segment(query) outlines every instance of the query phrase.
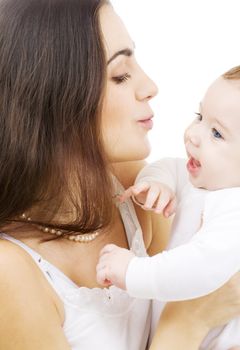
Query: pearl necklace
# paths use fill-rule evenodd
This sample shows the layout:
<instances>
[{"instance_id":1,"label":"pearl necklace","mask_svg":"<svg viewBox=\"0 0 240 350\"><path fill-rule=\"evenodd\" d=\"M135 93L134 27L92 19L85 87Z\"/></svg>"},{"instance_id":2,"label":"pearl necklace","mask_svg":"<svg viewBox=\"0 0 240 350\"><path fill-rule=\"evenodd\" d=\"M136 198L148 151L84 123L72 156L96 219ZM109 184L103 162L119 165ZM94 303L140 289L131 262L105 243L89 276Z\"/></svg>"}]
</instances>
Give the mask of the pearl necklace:
<instances>
[{"instance_id":1,"label":"pearl necklace","mask_svg":"<svg viewBox=\"0 0 240 350\"><path fill-rule=\"evenodd\" d=\"M99 231L89 234L81 234L71 235L67 235L62 231L58 229L57 230L46 226L37 225L37 228L43 232L45 233L49 233L57 236L60 237L62 236L64 238L74 242L84 243L88 243L92 241L98 237L99 235ZM24 220L30 222L31 222L31 218L29 217L24 213L19 217Z\"/></svg>"},{"instance_id":2,"label":"pearl necklace","mask_svg":"<svg viewBox=\"0 0 240 350\"><path fill-rule=\"evenodd\" d=\"M46 233L52 234L69 240L75 242L84 243L88 243L94 240L99 236L100 232L96 231L90 234L84 234L68 235L64 232L58 229L51 228L46 226L38 225L37 224L37 228L43 232ZM112 197L114 201L117 206L119 205L119 198L121 197L122 193L117 193L112 196ZM21 219L30 223L31 223L31 218L26 215L26 213L23 213L20 217Z\"/></svg>"}]
</instances>

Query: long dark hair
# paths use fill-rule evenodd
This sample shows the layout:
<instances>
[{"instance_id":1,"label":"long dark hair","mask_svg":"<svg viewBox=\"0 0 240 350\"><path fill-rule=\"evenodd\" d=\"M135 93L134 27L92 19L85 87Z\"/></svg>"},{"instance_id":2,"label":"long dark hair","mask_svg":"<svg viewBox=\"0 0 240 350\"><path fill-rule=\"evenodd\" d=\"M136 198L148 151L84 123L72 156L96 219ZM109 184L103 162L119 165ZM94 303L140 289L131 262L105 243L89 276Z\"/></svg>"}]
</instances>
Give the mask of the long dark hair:
<instances>
[{"instance_id":1,"label":"long dark hair","mask_svg":"<svg viewBox=\"0 0 240 350\"><path fill-rule=\"evenodd\" d=\"M107 225L111 219L111 182L102 144L100 118L106 73L106 62L99 22L99 8L108 1L102 0L0 0L0 225L3 226L11 220L16 220L21 213L37 208L31 221L85 233L94 231ZM69 209L69 220L54 222L55 213Z\"/></svg>"}]
</instances>

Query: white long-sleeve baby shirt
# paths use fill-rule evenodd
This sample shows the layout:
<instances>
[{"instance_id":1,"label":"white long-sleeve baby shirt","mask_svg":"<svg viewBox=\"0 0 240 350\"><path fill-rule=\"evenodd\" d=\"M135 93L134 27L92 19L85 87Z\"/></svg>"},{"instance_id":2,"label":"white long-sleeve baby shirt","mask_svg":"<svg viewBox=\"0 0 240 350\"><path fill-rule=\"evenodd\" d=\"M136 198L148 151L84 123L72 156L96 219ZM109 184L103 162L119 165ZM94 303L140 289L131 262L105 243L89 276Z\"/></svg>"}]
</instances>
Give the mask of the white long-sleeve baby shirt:
<instances>
[{"instance_id":1,"label":"white long-sleeve baby shirt","mask_svg":"<svg viewBox=\"0 0 240 350\"><path fill-rule=\"evenodd\" d=\"M157 181L167 184L176 193L178 203L172 229L171 240L167 250L152 257L136 257L132 259L128 267L126 278L126 285L128 293L133 297L156 299L166 302L196 298L208 294L221 286L240 269L240 188L237 187L212 191L208 191L194 188L189 181L185 160L168 158L154 163L144 168L137 178L135 182L148 180Z\"/></svg>"}]
</instances>

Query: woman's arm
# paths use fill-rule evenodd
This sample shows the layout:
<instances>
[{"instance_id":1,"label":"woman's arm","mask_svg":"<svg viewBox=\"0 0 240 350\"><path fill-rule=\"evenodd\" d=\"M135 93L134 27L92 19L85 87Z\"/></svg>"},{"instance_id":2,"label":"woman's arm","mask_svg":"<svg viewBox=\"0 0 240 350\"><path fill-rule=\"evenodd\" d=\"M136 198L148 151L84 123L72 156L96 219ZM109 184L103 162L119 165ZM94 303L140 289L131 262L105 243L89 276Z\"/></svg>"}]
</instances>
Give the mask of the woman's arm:
<instances>
[{"instance_id":1,"label":"woman's arm","mask_svg":"<svg viewBox=\"0 0 240 350\"><path fill-rule=\"evenodd\" d=\"M18 247L13 247L10 242L0 241L0 299L1 307L0 330L0 349L9 350L71 350L64 335L61 325L63 320L54 298L54 293L39 269L32 259Z\"/></svg>"},{"instance_id":2,"label":"woman's arm","mask_svg":"<svg viewBox=\"0 0 240 350\"><path fill-rule=\"evenodd\" d=\"M199 349L199 346L207 333L207 329L202 325L198 324L198 320L196 318L193 323L193 321L189 316L189 314L178 313L180 305L173 305L173 303L166 306L164 311L162 314L150 347L149 350L184 350L188 349L195 350ZM186 306L186 312L188 309Z\"/></svg>"},{"instance_id":3,"label":"woman's arm","mask_svg":"<svg viewBox=\"0 0 240 350\"><path fill-rule=\"evenodd\" d=\"M204 338L211 329L226 323L240 314L240 273L237 273L229 282L215 292L203 297L189 301L171 303L167 304L162 314L154 337L151 345L150 350L187 350L185 349L197 350Z\"/></svg>"}]
</instances>

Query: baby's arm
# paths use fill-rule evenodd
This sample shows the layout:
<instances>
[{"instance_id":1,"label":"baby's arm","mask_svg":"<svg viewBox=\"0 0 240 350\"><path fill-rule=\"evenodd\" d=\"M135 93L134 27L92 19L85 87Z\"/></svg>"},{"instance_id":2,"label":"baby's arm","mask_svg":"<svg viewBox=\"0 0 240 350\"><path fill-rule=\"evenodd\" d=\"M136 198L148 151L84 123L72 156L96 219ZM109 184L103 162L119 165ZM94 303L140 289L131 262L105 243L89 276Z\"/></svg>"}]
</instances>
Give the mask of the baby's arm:
<instances>
[{"instance_id":1,"label":"baby's arm","mask_svg":"<svg viewBox=\"0 0 240 350\"><path fill-rule=\"evenodd\" d=\"M188 181L188 175L186 167L186 160L179 158L164 158L147 165L141 170L137 176L135 181L135 185L144 181L149 182L156 182L164 184L169 187L173 193L179 197L181 191Z\"/></svg>"},{"instance_id":2,"label":"baby's arm","mask_svg":"<svg viewBox=\"0 0 240 350\"><path fill-rule=\"evenodd\" d=\"M121 201L124 201L128 198L132 197L134 201L144 209L147 210L153 210L157 213L163 213L163 215L167 217L175 211L175 206L176 204L174 190L176 189L177 175L177 163L183 164L185 161L180 159L166 158L167 159L160 160L144 167L139 173L135 181L135 185L128 188L121 197ZM126 272L129 262L133 259L135 255L127 249L120 248L112 244L104 247L100 253L100 258L97 267L97 280L99 284L107 286L113 284L123 289L127 288L126 287L125 281L126 277ZM161 181L166 183L161 183Z\"/></svg>"},{"instance_id":3,"label":"baby's arm","mask_svg":"<svg viewBox=\"0 0 240 350\"><path fill-rule=\"evenodd\" d=\"M127 198L131 197L136 204L140 206L145 210L152 210L158 214L163 213L164 217L168 217L175 212L176 204L176 197L174 193L169 186L160 182L154 181L148 180L150 181L144 179L143 181L140 180L137 184L127 189L121 197L121 201L125 201Z\"/></svg>"},{"instance_id":4,"label":"baby's arm","mask_svg":"<svg viewBox=\"0 0 240 350\"><path fill-rule=\"evenodd\" d=\"M108 286L112 284L122 289L126 289L126 273L129 262L136 256L129 250L124 248L121 248L113 244L108 244L101 250L100 254L100 258L96 268L97 272L97 280L100 285Z\"/></svg>"},{"instance_id":5,"label":"baby's arm","mask_svg":"<svg viewBox=\"0 0 240 350\"><path fill-rule=\"evenodd\" d=\"M139 173L135 181L135 184L126 190L121 197L121 201L125 201L126 199L131 197L136 204L147 210L152 210L156 213L160 214L161 212L166 218L175 212L176 204L176 198L175 193L177 189L178 177L182 178L182 172L179 176L179 168L183 168L186 173L185 162L183 159L166 158L145 166Z\"/></svg>"},{"instance_id":6,"label":"baby's arm","mask_svg":"<svg viewBox=\"0 0 240 350\"><path fill-rule=\"evenodd\" d=\"M140 258L136 257L130 261L126 275L126 286L129 293L135 297L146 298L154 298L163 301L173 301L190 299L199 297L207 294L215 290L221 286L240 269L240 206L238 198L240 197L240 188L234 188L211 192L207 195L205 207L202 227L188 243L156 255L152 257Z\"/></svg>"},{"instance_id":7,"label":"baby's arm","mask_svg":"<svg viewBox=\"0 0 240 350\"><path fill-rule=\"evenodd\" d=\"M166 218L175 212L176 202L176 195L180 198L180 193L184 186L188 180L186 168L186 162L184 159L172 158L165 158L152 163L144 167L139 173L135 181L135 184L126 190L120 199L123 201L132 196L133 201L144 209L147 210L152 210L157 213L162 213Z\"/></svg>"},{"instance_id":8,"label":"baby's arm","mask_svg":"<svg viewBox=\"0 0 240 350\"><path fill-rule=\"evenodd\" d=\"M239 270L240 262L240 240L239 236L240 220L240 206L236 200L240 195L240 189L227 189L229 190L217 191L210 194L207 202L203 226L193 239L188 243L168 251L156 255L152 257L135 257L129 251L113 246L111 251L104 250L99 269L104 277L114 283L119 278L118 271L120 268L121 272L119 287L126 287L130 295L142 298L152 298L164 301L172 301L189 299L199 297L215 290L225 283L233 274Z\"/></svg>"}]
</instances>

